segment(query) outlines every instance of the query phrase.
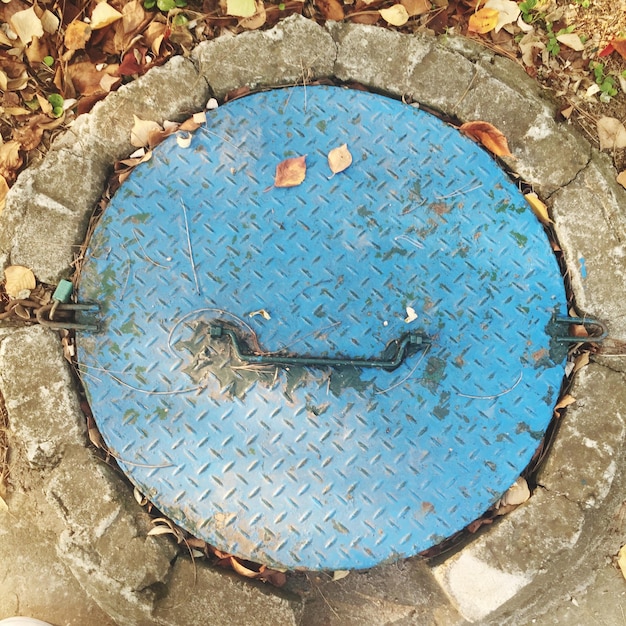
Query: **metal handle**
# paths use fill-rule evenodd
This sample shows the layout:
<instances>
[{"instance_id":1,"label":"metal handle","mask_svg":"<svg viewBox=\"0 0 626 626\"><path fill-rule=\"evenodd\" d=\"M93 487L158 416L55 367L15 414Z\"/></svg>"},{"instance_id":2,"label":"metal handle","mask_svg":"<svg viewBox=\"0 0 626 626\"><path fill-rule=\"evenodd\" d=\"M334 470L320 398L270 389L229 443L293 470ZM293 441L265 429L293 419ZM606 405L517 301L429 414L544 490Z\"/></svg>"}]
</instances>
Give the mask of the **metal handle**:
<instances>
[{"instance_id":1,"label":"metal handle","mask_svg":"<svg viewBox=\"0 0 626 626\"><path fill-rule=\"evenodd\" d=\"M208 334L212 338L228 337L231 341L234 352L238 359L246 363L282 365L296 365L310 367L322 367L331 366L335 367L350 366L365 368L378 368L390 371L397 368L409 354L430 344L427 338L415 332L406 333L396 340L396 351L392 359L355 359L305 356L256 355L244 352L239 339L233 330L220 326L211 326Z\"/></svg>"}]
</instances>

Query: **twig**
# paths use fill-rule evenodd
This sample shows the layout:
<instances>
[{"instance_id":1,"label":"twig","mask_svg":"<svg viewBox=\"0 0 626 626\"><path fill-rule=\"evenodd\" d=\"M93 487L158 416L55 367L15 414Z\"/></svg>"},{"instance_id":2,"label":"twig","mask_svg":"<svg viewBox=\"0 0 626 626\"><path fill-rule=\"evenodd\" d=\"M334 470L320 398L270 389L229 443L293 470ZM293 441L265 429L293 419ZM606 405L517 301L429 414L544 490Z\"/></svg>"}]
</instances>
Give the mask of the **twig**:
<instances>
[{"instance_id":1,"label":"twig","mask_svg":"<svg viewBox=\"0 0 626 626\"><path fill-rule=\"evenodd\" d=\"M197 294L200 295L200 290L196 270L192 247L189 227L186 207L181 197L180 201L182 205L185 225L188 247L189 254L191 266L194 278L196 289Z\"/></svg>"},{"instance_id":2,"label":"twig","mask_svg":"<svg viewBox=\"0 0 626 626\"><path fill-rule=\"evenodd\" d=\"M466 394L462 393L458 393L458 395L465 398L474 399L494 399L505 395L509 393L515 389L523 379L523 371L522 371L513 385L509 388L500 393L493 395L489 395L483 396Z\"/></svg>"},{"instance_id":3,"label":"twig","mask_svg":"<svg viewBox=\"0 0 626 626\"><path fill-rule=\"evenodd\" d=\"M469 188L463 187L449 194L442 196L435 195L436 200L441 200L448 199L455 196L464 194L469 193L482 187L482 183L479 183Z\"/></svg>"},{"instance_id":4,"label":"twig","mask_svg":"<svg viewBox=\"0 0 626 626\"><path fill-rule=\"evenodd\" d=\"M143 253L145 259L149 262L158 267L165 269L169 269L168 266L162 265L155 261L149 256L140 242L138 238L136 229L133 229L133 233L135 237L135 239L140 248Z\"/></svg>"},{"instance_id":5,"label":"twig","mask_svg":"<svg viewBox=\"0 0 626 626\"><path fill-rule=\"evenodd\" d=\"M166 391L146 390L135 387L125 382L106 369L93 366L87 366L84 364L78 364L79 372L81 367L88 367L106 373L111 378L121 385L134 391L148 395L177 395L187 393L189 393L203 389L205 388L200 385L179 390Z\"/></svg>"},{"instance_id":6,"label":"twig","mask_svg":"<svg viewBox=\"0 0 626 626\"><path fill-rule=\"evenodd\" d=\"M409 237L405 235L399 235L401 236L394 237L394 241L406 241L410 244L419 249L423 249L424 245L420 242Z\"/></svg>"}]
</instances>

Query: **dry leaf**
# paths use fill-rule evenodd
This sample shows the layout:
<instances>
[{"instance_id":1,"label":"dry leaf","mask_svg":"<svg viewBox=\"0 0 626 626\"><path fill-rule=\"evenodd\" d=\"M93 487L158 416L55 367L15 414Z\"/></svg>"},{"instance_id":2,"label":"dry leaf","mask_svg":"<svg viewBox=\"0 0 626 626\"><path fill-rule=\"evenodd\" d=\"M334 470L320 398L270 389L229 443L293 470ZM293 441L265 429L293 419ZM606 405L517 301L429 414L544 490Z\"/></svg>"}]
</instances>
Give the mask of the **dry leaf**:
<instances>
[{"instance_id":1,"label":"dry leaf","mask_svg":"<svg viewBox=\"0 0 626 626\"><path fill-rule=\"evenodd\" d=\"M156 122L148 120L143 120L134 115L134 125L131 131L131 144L136 147L143 147L149 145L152 134L161 132L162 130L161 126Z\"/></svg>"},{"instance_id":2,"label":"dry leaf","mask_svg":"<svg viewBox=\"0 0 626 626\"><path fill-rule=\"evenodd\" d=\"M0 513L4 513L9 511L8 506L4 499L0 496Z\"/></svg>"},{"instance_id":3,"label":"dry leaf","mask_svg":"<svg viewBox=\"0 0 626 626\"><path fill-rule=\"evenodd\" d=\"M625 579L626 579L626 545L621 547L618 553L617 563Z\"/></svg>"},{"instance_id":4,"label":"dry leaf","mask_svg":"<svg viewBox=\"0 0 626 626\"><path fill-rule=\"evenodd\" d=\"M584 45L580 39L579 35L572 33L568 33L556 36L557 41L558 41L567 47L572 49L576 51L581 51L584 49Z\"/></svg>"},{"instance_id":5,"label":"dry leaf","mask_svg":"<svg viewBox=\"0 0 626 626\"><path fill-rule=\"evenodd\" d=\"M348 576L350 572L350 570L337 570L333 572L332 581L337 581L342 579Z\"/></svg>"},{"instance_id":6,"label":"dry leaf","mask_svg":"<svg viewBox=\"0 0 626 626\"><path fill-rule=\"evenodd\" d=\"M250 17L254 15L256 11L256 7L255 0L227 0L226 5L227 5L226 12L229 15L237 17Z\"/></svg>"},{"instance_id":7,"label":"dry leaf","mask_svg":"<svg viewBox=\"0 0 626 626\"><path fill-rule=\"evenodd\" d=\"M65 48L69 51L74 51L84 49L88 40L90 39L92 30L89 25L79 20L75 20L68 26L65 33L64 44Z\"/></svg>"},{"instance_id":8,"label":"dry leaf","mask_svg":"<svg viewBox=\"0 0 626 626\"><path fill-rule=\"evenodd\" d=\"M122 13L120 13L105 1L97 3L91 15L91 29L96 30L101 29L115 22L123 17Z\"/></svg>"},{"instance_id":9,"label":"dry leaf","mask_svg":"<svg viewBox=\"0 0 626 626\"><path fill-rule=\"evenodd\" d=\"M624 170L616 177L616 181L625 188L626 188L626 170Z\"/></svg>"},{"instance_id":10,"label":"dry leaf","mask_svg":"<svg viewBox=\"0 0 626 626\"><path fill-rule=\"evenodd\" d=\"M589 364L590 360L590 356L589 352L583 352L575 359L572 373L574 374L584 367Z\"/></svg>"},{"instance_id":11,"label":"dry leaf","mask_svg":"<svg viewBox=\"0 0 626 626\"><path fill-rule=\"evenodd\" d=\"M333 174L339 173L347 169L352 164L352 156L346 144L340 146L331 150L328 154L328 164Z\"/></svg>"},{"instance_id":12,"label":"dry leaf","mask_svg":"<svg viewBox=\"0 0 626 626\"><path fill-rule=\"evenodd\" d=\"M620 38L612 40L611 45L614 50L618 52L623 59L626 59L626 38Z\"/></svg>"},{"instance_id":13,"label":"dry leaf","mask_svg":"<svg viewBox=\"0 0 626 626\"><path fill-rule=\"evenodd\" d=\"M500 500L500 504L504 506L521 504L527 501L530 497L530 491L527 482L523 477L519 477L516 481L507 491Z\"/></svg>"},{"instance_id":14,"label":"dry leaf","mask_svg":"<svg viewBox=\"0 0 626 626\"><path fill-rule=\"evenodd\" d=\"M404 321L406 322L404 323L410 323L415 320L419 318L415 311L413 307L407 306L406 308L407 316Z\"/></svg>"},{"instance_id":15,"label":"dry leaf","mask_svg":"<svg viewBox=\"0 0 626 626\"><path fill-rule=\"evenodd\" d=\"M249 313L248 316L251 317L260 316L264 318L266 320L271 320L271 316L268 311L264 309L260 309Z\"/></svg>"},{"instance_id":16,"label":"dry leaf","mask_svg":"<svg viewBox=\"0 0 626 626\"><path fill-rule=\"evenodd\" d=\"M326 20L337 21L342 21L345 17L343 6L339 0L315 0L315 5Z\"/></svg>"},{"instance_id":17,"label":"dry leaf","mask_svg":"<svg viewBox=\"0 0 626 626\"><path fill-rule=\"evenodd\" d=\"M256 0L256 9L255 14L250 17L242 18L239 22L239 26L248 30L254 30L260 28L265 24L267 17L265 6L263 0Z\"/></svg>"},{"instance_id":18,"label":"dry leaf","mask_svg":"<svg viewBox=\"0 0 626 626\"><path fill-rule=\"evenodd\" d=\"M431 4L430 0L400 0L400 2L405 8L409 16L410 17L422 15L429 12L431 9Z\"/></svg>"},{"instance_id":19,"label":"dry leaf","mask_svg":"<svg viewBox=\"0 0 626 626\"><path fill-rule=\"evenodd\" d=\"M172 534L178 537L178 534L170 527L166 526L162 526L158 525L160 526L156 526L149 531L148 530L147 536L156 536L166 534Z\"/></svg>"},{"instance_id":20,"label":"dry leaf","mask_svg":"<svg viewBox=\"0 0 626 626\"><path fill-rule=\"evenodd\" d=\"M12 28L18 36L24 45L29 45L34 37L41 38L44 34L44 30L40 19L36 14L32 5L30 8L14 13L9 20Z\"/></svg>"},{"instance_id":21,"label":"dry leaf","mask_svg":"<svg viewBox=\"0 0 626 626\"><path fill-rule=\"evenodd\" d=\"M292 187L300 185L304 181L306 174L306 156L301 156L286 159L277 165L276 170L274 184L275 187Z\"/></svg>"},{"instance_id":22,"label":"dry leaf","mask_svg":"<svg viewBox=\"0 0 626 626\"><path fill-rule=\"evenodd\" d=\"M626 129L622 123L617 119L612 117L601 117L597 123L597 129L601 150L608 149L619 149L626 148Z\"/></svg>"},{"instance_id":23,"label":"dry leaf","mask_svg":"<svg viewBox=\"0 0 626 626\"><path fill-rule=\"evenodd\" d=\"M6 201L6 197L9 191L9 187L5 177L0 174L0 214L1 214L5 206Z\"/></svg>"},{"instance_id":24,"label":"dry leaf","mask_svg":"<svg viewBox=\"0 0 626 626\"><path fill-rule=\"evenodd\" d=\"M53 13L50 10L46 9L40 18L42 26L45 32L49 34L55 34L59 28L60 22L59 18Z\"/></svg>"},{"instance_id":25,"label":"dry leaf","mask_svg":"<svg viewBox=\"0 0 626 626\"><path fill-rule=\"evenodd\" d=\"M546 225L555 223L550 219L548 212L547 207L538 197L536 193L532 192L524 195L525 198L529 204L533 212L542 224Z\"/></svg>"},{"instance_id":26,"label":"dry leaf","mask_svg":"<svg viewBox=\"0 0 626 626\"><path fill-rule=\"evenodd\" d=\"M495 32L497 33L501 30L503 26L516 22L521 13L517 2L510 0L487 0L483 8L493 9L498 11L498 18L495 27Z\"/></svg>"},{"instance_id":27,"label":"dry leaf","mask_svg":"<svg viewBox=\"0 0 626 626\"><path fill-rule=\"evenodd\" d=\"M560 417L559 411L567 407L576 402L576 398L568 394L566 394L560 399L554 409L554 416Z\"/></svg>"},{"instance_id":28,"label":"dry leaf","mask_svg":"<svg viewBox=\"0 0 626 626\"><path fill-rule=\"evenodd\" d=\"M28 268L23 266L16 265L10 266L4 269L5 277L5 290L9 297L15 299L19 299L22 292L34 289L36 285L36 280L33 272Z\"/></svg>"},{"instance_id":29,"label":"dry leaf","mask_svg":"<svg viewBox=\"0 0 626 626\"><path fill-rule=\"evenodd\" d=\"M409 17L407 9L401 4L396 4L391 7L379 10L381 17L389 24L396 26L402 26L408 21Z\"/></svg>"},{"instance_id":30,"label":"dry leaf","mask_svg":"<svg viewBox=\"0 0 626 626\"><path fill-rule=\"evenodd\" d=\"M21 145L18 141L12 140L0 145L0 175L4 177L9 182L14 181L17 175L17 173L23 162L20 152Z\"/></svg>"},{"instance_id":31,"label":"dry leaf","mask_svg":"<svg viewBox=\"0 0 626 626\"><path fill-rule=\"evenodd\" d=\"M494 29L498 23L499 13L497 10L488 8L482 8L470 16L468 23L468 32L474 32L480 34L484 34Z\"/></svg>"},{"instance_id":32,"label":"dry leaf","mask_svg":"<svg viewBox=\"0 0 626 626\"><path fill-rule=\"evenodd\" d=\"M482 121L474 121L465 123L460 126L461 131L473 139L481 143L484 147L497 156L512 156L509 150L506 138L502 132L489 123Z\"/></svg>"}]
</instances>

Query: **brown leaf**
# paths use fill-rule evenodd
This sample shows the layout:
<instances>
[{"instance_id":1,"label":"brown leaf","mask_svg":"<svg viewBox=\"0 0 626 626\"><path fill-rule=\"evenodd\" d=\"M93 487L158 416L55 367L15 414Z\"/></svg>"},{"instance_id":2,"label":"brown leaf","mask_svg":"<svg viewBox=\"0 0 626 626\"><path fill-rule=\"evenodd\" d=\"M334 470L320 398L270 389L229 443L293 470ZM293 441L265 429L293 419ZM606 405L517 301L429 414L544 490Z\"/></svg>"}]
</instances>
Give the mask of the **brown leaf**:
<instances>
[{"instance_id":1,"label":"brown leaf","mask_svg":"<svg viewBox=\"0 0 626 626\"><path fill-rule=\"evenodd\" d=\"M468 136L477 141L496 156L512 156L508 147L508 143L504 134L488 122L480 121L474 121L462 124L459 129Z\"/></svg>"},{"instance_id":2,"label":"brown leaf","mask_svg":"<svg viewBox=\"0 0 626 626\"><path fill-rule=\"evenodd\" d=\"M300 185L304 180L306 176L306 155L286 159L277 165L276 170L274 184L275 187L292 187Z\"/></svg>"},{"instance_id":3,"label":"brown leaf","mask_svg":"<svg viewBox=\"0 0 626 626\"><path fill-rule=\"evenodd\" d=\"M1 214L5 206L6 201L6 197L8 193L9 189L8 183L4 177L0 175L0 214Z\"/></svg>"},{"instance_id":4,"label":"brown leaf","mask_svg":"<svg viewBox=\"0 0 626 626\"><path fill-rule=\"evenodd\" d=\"M90 39L92 31L91 27L87 24L79 20L74 20L66 29L64 42L65 48L69 51L74 51L84 49L88 40Z\"/></svg>"},{"instance_id":5,"label":"brown leaf","mask_svg":"<svg viewBox=\"0 0 626 626\"><path fill-rule=\"evenodd\" d=\"M250 569L241 564L237 558L231 555L230 559L233 570L239 574L245 577L250 578L259 578L259 572Z\"/></svg>"},{"instance_id":6,"label":"brown leaf","mask_svg":"<svg viewBox=\"0 0 626 626\"><path fill-rule=\"evenodd\" d=\"M559 411L567 407L576 402L576 398L568 394L561 397L554 409L554 414L556 417L560 417Z\"/></svg>"},{"instance_id":7,"label":"brown leaf","mask_svg":"<svg viewBox=\"0 0 626 626\"><path fill-rule=\"evenodd\" d=\"M626 170L624 170L616 177L616 181L622 186L626 189Z\"/></svg>"},{"instance_id":8,"label":"brown leaf","mask_svg":"<svg viewBox=\"0 0 626 626\"><path fill-rule=\"evenodd\" d=\"M339 173L347 169L352 163L352 156L346 144L340 146L331 150L328 154L328 164L333 174Z\"/></svg>"},{"instance_id":9,"label":"brown leaf","mask_svg":"<svg viewBox=\"0 0 626 626\"><path fill-rule=\"evenodd\" d=\"M409 19L409 15L406 8L401 4L394 4L393 6L379 10L381 17L389 24L395 26L403 26Z\"/></svg>"},{"instance_id":10,"label":"brown leaf","mask_svg":"<svg viewBox=\"0 0 626 626\"><path fill-rule=\"evenodd\" d=\"M265 24L267 17L265 6L262 0L256 0L256 10L255 14L249 17L243 18L239 21L239 26L248 30L254 30L260 28Z\"/></svg>"},{"instance_id":11,"label":"brown leaf","mask_svg":"<svg viewBox=\"0 0 626 626\"><path fill-rule=\"evenodd\" d=\"M597 122L597 129L599 140L601 150L610 149L612 150L626 148L626 129L623 123L619 119L607 116L600 118Z\"/></svg>"},{"instance_id":12,"label":"brown leaf","mask_svg":"<svg viewBox=\"0 0 626 626\"><path fill-rule=\"evenodd\" d=\"M108 93L113 85L122 80L117 74L119 67L117 64L108 65L102 69L98 70L97 65L87 60L73 63L67 68L66 75L71 81L77 94L84 96L91 96L100 93ZM101 83L106 76L111 82L107 90Z\"/></svg>"},{"instance_id":13,"label":"brown leaf","mask_svg":"<svg viewBox=\"0 0 626 626\"><path fill-rule=\"evenodd\" d=\"M18 141L11 140L0 145L0 174L10 183L14 181L17 175L17 173L23 162L20 152L21 145Z\"/></svg>"},{"instance_id":14,"label":"brown leaf","mask_svg":"<svg viewBox=\"0 0 626 626\"><path fill-rule=\"evenodd\" d=\"M315 4L322 15L325 19L335 21L342 21L345 17L345 15L343 7L339 0L315 0Z\"/></svg>"},{"instance_id":15,"label":"brown leaf","mask_svg":"<svg viewBox=\"0 0 626 626\"><path fill-rule=\"evenodd\" d=\"M430 0L400 0L400 2L406 9L409 16L411 17L428 13L431 9L431 4Z\"/></svg>"},{"instance_id":16,"label":"brown leaf","mask_svg":"<svg viewBox=\"0 0 626 626\"><path fill-rule=\"evenodd\" d=\"M623 59L626 59L626 38L620 38L612 40L611 44L614 50L618 52Z\"/></svg>"}]
</instances>

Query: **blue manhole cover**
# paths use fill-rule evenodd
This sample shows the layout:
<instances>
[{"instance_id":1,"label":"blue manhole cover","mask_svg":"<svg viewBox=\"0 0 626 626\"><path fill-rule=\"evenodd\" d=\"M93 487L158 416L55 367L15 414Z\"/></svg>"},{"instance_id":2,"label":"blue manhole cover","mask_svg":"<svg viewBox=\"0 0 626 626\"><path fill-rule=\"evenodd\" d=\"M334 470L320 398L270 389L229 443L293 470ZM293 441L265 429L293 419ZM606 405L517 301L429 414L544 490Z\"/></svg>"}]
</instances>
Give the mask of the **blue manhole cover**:
<instances>
[{"instance_id":1,"label":"blue manhole cover","mask_svg":"<svg viewBox=\"0 0 626 626\"><path fill-rule=\"evenodd\" d=\"M547 325L565 301L561 275L542 230L521 195L483 150L432 115L377 95L328 87L307 87L257 93L214 110L186 149L171 138L156 149L151 160L137 168L116 194L91 240L80 284L81 299L101 302L105 319L102 333L79 335L79 358L94 415L103 435L130 479L162 510L184 528L221 549L255 561L291 568L360 569L425 550L478 517L511 485L530 460L548 424L563 375L563 354L552 360ZM398 368L248 362L235 354L254 356L388 360L404 357ZM272 188L277 165L285 159L306 155L306 178L299 187ZM345 143L354 160L347 171L331 176L327 153Z\"/></svg>"}]
</instances>

